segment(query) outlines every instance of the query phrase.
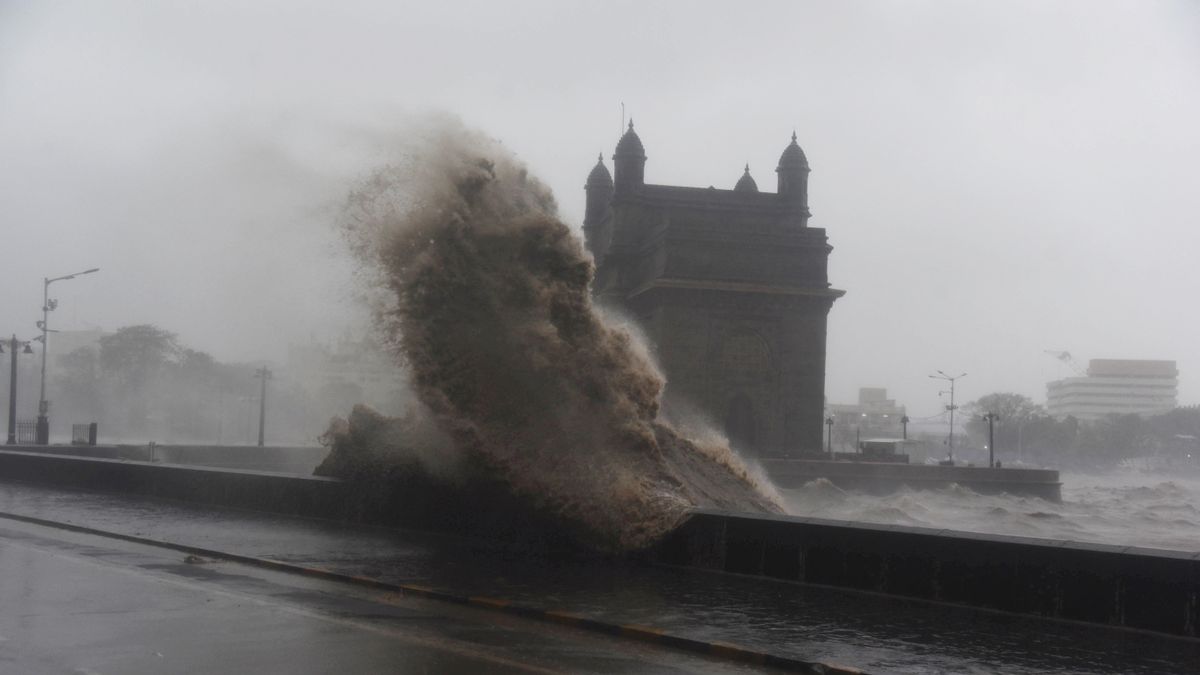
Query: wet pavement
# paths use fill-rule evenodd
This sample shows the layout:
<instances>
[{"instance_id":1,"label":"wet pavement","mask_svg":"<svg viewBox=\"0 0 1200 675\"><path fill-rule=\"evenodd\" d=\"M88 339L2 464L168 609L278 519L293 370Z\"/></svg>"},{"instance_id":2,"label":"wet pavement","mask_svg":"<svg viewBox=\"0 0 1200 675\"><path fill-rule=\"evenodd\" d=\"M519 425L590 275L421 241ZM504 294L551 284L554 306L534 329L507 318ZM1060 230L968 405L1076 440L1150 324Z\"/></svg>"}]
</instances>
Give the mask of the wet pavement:
<instances>
[{"instance_id":1,"label":"wet pavement","mask_svg":"<svg viewBox=\"0 0 1200 675\"><path fill-rule=\"evenodd\" d=\"M1198 671L1200 643L1096 626L1065 623L808 586L687 570L599 564L581 560L534 560L478 542L421 533L366 528L142 498L62 490L0 482L0 512L15 513L155 539L302 564L399 583L425 585L465 595L485 595L527 605L582 614L615 623L648 625L696 639L725 641L789 657L842 664L875 673L1153 673Z\"/></svg>"},{"instance_id":2,"label":"wet pavement","mask_svg":"<svg viewBox=\"0 0 1200 675\"><path fill-rule=\"evenodd\" d=\"M161 548L8 520L0 525L0 672L29 675L69 673L82 675L184 673L650 673L663 674L751 672L746 666L451 604L359 588L217 560L202 559Z\"/></svg>"}]
</instances>

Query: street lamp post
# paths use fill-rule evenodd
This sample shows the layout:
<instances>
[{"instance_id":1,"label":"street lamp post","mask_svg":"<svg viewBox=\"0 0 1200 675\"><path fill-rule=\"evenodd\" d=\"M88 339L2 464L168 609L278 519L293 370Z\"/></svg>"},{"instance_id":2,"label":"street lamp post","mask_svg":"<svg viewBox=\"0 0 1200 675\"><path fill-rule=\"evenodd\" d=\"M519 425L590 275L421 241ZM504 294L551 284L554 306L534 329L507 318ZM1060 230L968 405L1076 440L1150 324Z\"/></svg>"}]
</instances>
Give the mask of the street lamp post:
<instances>
[{"instance_id":1,"label":"street lamp post","mask_svg":"<svg viewBox=\"0 0 1200 675\"><path fill-rule=\"evenodd\" d=\"M8 343L11 353L10 388L10 393L8 415L7 444L12 445L16 443L16 412L17 390L17 354L21 343L14 334ZM30 342L25 340L23 354L33 354ZM0 355L4 348L0 345Z\"/></svg>"},{"instance_id":2,"label":"street lamp post","mask_svg":"<svg viewBox=\"0 0 1200 675\"><path fill-rule=\"evenodd\" d=\"M966 373L962 373L956 376L949 376L939 369L936 375L929 375L930 378L943 380L950 382L950 404L946 407L950 414L950 428L948 442L948 458L953 464L954 411L958 408L955 404L955 384L956 380L966 376Z\"/></svg>"},{"instance_id":3,"label":"street lamp post","mask_svg":"<svg viewBox=\"0 0 1200 675\"><path fill-rule=\"evenodd\" d=\"M265 416L266 384L267 380L271 378L272 374L270 370L265 366L255 371L255 377L261 380L259 420L258 437L258 441L257 446L264 447L265 425Z\"/></svg>"},{"instance_id":4,"label":"street lamp post","mask_svg":"<svg viewBox=\"0 0 1200 675\"><path fill-rule=\"evenodd\" d=\"M78 276L97 272L100 268L92 268L87 270L54 278L44 278L43 311L43 320L38 324L42 332L40 339L43 345L42 352L41 377L36 437L36 443L40 445L47 445L49 440L49 428L48 415L49 403L45 397L46 372L48 345L48 333L52 332L48 326L48 313L57 307L57 301L48 298L48 289L51 284L57 281L73 279Z\"/></svg>"},{"instance_id":5,"label":"street lamp post","mask_svg":"<svg viewBox=\"0 0 1200 675\"><path fill-rule=\"evenodd\" d=\"M906 415L901 417L900 422L902 426L902 436L903 440L907 440L907 426L911 419Z\"/></svg>"},{"instance_id":6,"label":"street lamp post","mask_svg":"<svg viewBox=\"0 0 1200 675\"><path fill-rule=\"evenodd\" d=\"M994 451L994 423L1000 419L999 415L993 412L989 412L981 417L988 425L988 431L989 441L988 445L989 451L989 468L995 468Z\"/></svg>"},{"instance_id":7,"label":"street lamp post","mask_svg":"<svg viewBox=\"0 0 1200 675\"><path fill-rule=\"evenodd\" d=\"M825 419L825 423L828 429L827 444L827 451L831 460L834 458L832 447L832 430L834 422L834 416L830 416Z\"/></svg>"}]
</instances>

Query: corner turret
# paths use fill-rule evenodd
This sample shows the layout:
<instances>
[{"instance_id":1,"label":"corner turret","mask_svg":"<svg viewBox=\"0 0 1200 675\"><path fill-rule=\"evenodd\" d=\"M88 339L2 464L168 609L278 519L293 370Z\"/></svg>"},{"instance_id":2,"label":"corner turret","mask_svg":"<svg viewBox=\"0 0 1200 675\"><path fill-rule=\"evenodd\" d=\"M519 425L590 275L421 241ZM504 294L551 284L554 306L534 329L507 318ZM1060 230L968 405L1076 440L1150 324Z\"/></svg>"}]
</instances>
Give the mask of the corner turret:
<instances>
[{"instance_id":1,"label":"corner turret","mask_svg":"<svg viewBox=\"0 0 1200 675\"><path fill-rule=\"evenodd\" d=\"M586 195L586 207L583 228L587 248L592 254L597 264L604 258L611 240L612 200L614 192L614 182L603 162L602 152L598 157L598 161L591 171L584 187Z\"/></svg>"},{"instance_id":2,"label":"corner turret","mask_svg":"<svg viewBox=\"0 0 1200 675\"><path fill-rule=\"evenodd\" d=\"M597 163L590 173L584 187L586 194L586 211L584 223L596 221L608 210L613 193L614 187L613 180L600 154Z\"/></svg>"},{"instance_id":3,"label":"corner turret","mask_svg":"<svg viewBox=\"0 0 1200 675\"><path fill-rule=\"evenodd\" d=\"M616 190L639 187L644 185L644 166L647 159L642 142L634 130L632 118L629 123L628 129L618 142L613 156L614 164L614 181Z\"/></svg>"},{"instance_id":4,"label":"corner turret","mask_svg":"<svg viewBox=\"0 0 1200 675\"><path fill-rule=\"evenodd\" d=\"M778 193L781 199L787 203L799 217L801 224L805 226L810 215L807 202L807 181L810 170L805 154L798 144L795 132L793 132L791 142L782 153L776 171L778 175Z\"/></svg>"}]
</instances>

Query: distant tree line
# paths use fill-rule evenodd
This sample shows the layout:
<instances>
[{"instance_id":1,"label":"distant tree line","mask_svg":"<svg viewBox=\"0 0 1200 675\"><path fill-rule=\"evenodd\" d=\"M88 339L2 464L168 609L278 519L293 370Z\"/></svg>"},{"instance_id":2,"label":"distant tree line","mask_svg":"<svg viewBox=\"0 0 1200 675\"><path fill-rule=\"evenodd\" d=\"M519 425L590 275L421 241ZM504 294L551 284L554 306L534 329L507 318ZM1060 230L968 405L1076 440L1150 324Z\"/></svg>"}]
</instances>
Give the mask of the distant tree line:
<instances>
[{"instance_id":1,"label":"distant tree line","mask_svg":"<svg viewBox=\"0 0 1200 675\"><path fill-rule=\"evenodd\" d=\"M972 441L981 447L987 443L988 431L983 415L989 412L997 413L1000 419L994 426L996 451L1004 462L1020 457L1031 463L1083 468L1106 468L1137 457L1200 461L1200 448L1195 439L1200 438L1200 406L1181 407L1159 415L1145 417L1133 414L1111 415L1098 420L1082 421L1070 416L1058 420L1026 396L1013 393L992 393L962 407L967 419L965 426Z\"/></svg>"},{"instance_id":2,"label":"distant tree line","mask_svg":"<svg viewBox=\"0 0 1200 675\"><path fill-rule=\"evenodd\" d=\"M98 422L102 439L130 443L159 442L243 444L257 442L259 383L254 374L260 363L221 363L205 352L183 345L176 334L149 323L123 327L99 340L98 345L77 349L58 359L47 397L53 401L51 417L56 427L63 430L68 423ZM328 425L332 413L345 415L356 401L325 402L286 378L275 378L268 383L268 443L313 444Z\"/></svg>"}]
</instances>

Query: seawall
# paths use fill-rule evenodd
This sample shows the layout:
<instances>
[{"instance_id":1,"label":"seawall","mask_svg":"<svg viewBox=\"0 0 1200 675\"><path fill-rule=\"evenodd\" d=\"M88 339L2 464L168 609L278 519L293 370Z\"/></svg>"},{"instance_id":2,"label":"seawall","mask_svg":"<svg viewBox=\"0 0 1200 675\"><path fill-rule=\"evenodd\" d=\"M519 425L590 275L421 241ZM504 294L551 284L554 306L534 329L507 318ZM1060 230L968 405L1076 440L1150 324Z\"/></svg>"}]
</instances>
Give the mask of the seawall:
<instances>
[{"instance_id":1,"label":"seawall","mask_svg":"<svg viewBox=\"0 0 1200 675\"><path fill-rule=\"evenodd\" d=\"M146 445L121 444L117 445L21 445L3 446L4 450L45 454L183 464L224 468L269 471L310 475L314 469L328 453L328 448L316 446L261 446L165 445L160 444Z\"/></svg>"},{"instance_id":2,"label":"seawall","mask_svg":"<svg viewBox=\"0 0 1200 675\"><path fill-rule=\"evenodd\" d=\"M652 552L655 562L795 582L825 585L1052 618L1118 626L1189 637L1200 637L1200 553L900 526L879 525L798 517L749 515L699 509Z\"/></svg>"},{"instance_id":3,"label":"seawall","mask_svg":"<svg viewBox=\"0 0 1200 675\"><path fill-rule=\"evenodd\" d=\"M389 527L402 527L490 538L514 548L532 552L554 550L563 553L579 550L571 538L507 493L501 484L474 483L470 491L426 477L415 477L398 490L392 483L362 484L345 482L339 479L283 472L203 466L85 456L47 452L44 445L36 452L0 450L0 479L53 485L103 492L132 494L250 510ZM109 454L101 445L96 450Z\"/></svg>"},{"instance_id":4,"label":"seawall","mask_svg":"<svg viewBox=\"0 0 1200 675\"><path fill-rule=\"evenodd\" d=\"M700 510L643 557L650 562L762 577L775 580L824 585L1069 620L1119 626L1194 638L1200 637L1200 554L900 526L873 525L794 517L752 515ZM564 546L543 525L502 494L488 490L457 502L435 485L416 485L382 497L335 479L275 473L7 451L0 451L0 480L25 481L106 492L120 492L293 515L484 536L525 543L539 550Z\"/></svg>"}]
</instances>

